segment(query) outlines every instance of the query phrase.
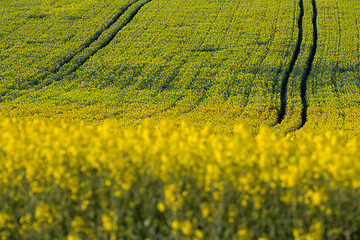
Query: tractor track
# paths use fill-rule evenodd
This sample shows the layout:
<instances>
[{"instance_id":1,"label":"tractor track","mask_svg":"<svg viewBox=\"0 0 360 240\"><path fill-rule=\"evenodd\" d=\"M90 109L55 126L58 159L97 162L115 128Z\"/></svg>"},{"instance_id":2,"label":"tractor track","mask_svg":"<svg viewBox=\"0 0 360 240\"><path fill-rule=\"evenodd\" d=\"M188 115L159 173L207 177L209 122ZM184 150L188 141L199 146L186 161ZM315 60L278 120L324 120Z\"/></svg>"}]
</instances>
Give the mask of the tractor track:
<instances>
[{"instance_id":1,"label":"tractor track","mask_svg":"<svg viewBox=\"0 0 360 240\"><path fill-rule=\"evenodd\" d=\"M301 46L303 39L303 27L304 9L304 5L303 0L300 0L299 3L300 12L299 15L297 22L298 28L298 37L294 51L288 68L285 72L285 74L283 78L281 86L280 99L281 103L280 110L277 121L277 124L280 124L284 118L286 113L287 99L287 92L288 84L290 77L291 74L297 61L299 54L300 54Z\"/></svg>"},{"instance_id":2,"label":"tractor track","mask_svg":"<svg viewBox=\"0 0 360 240\"><path fill-rule=\"evenodd\" d=\"M277 99L276 95L277 91L280 87L281 82L279 81L281 77L285 72L284 65L286 65L286 58L291 54L292 50L292 48L291 43L294 41L296 24L297 20L296 15L297 4L295 3L294 2L293 14L293 18L291 32L291 37L286 51L284 55L280 56L284 58L280 61L280 64L277 69L276 73L273 79L271 86L271 92L274 97L272 101L271 102L276 104ZM273 127L278 124L278 120L276 119L274 123L269 126Z\"/></svg>"},{"instance_id":3,"label":"tractor track","mask_svg":"<svg viewBox=\"0 0 360 240\"><path fill-rule=\"evenodd\" d=\"M9 90L23 90L32 87L38 90L43 88L51 84L56 81L58 81L75 72L89 59L99 51L109 45L118 33L127 25L132 21L142 7L152 1L148 0L143 1L139 0L135 0L120 9L121 10L106 24L104 28L100 30L87 40L85 44L72 54L71 54L60 63L58 67L50 71L22 86L17 89L12 87L0 93L0 97L3 97L11 91ZM122 19L122 23L118 22ZM4 100L1 98L0 102ZM125 15L124 19L121 18Z\"/></svg>"},{"instance_id":4,"label":"tractor track","mask_svg":"<svg viewBox=\"0 0 360 240\"><path fill-rule=\"evenodd\" d=\"M42 78L42 79L46 78L49 74L59 72L60 68L64 66L66 64L73 60L75 56L82 52L87 48L91 46L90 45L99 39L100 35L104 33L107 30L115 23L119 20L119 19L124 13L126 11L134 4L139 0L137 0L130 3L125 6L113 17L111 19L104 28L96 32L92 37L88 39L84 45L77 51L66 58L57 68L53 70L48 74L43 77Z\"/></svg>"},{"instance_id":5,"label":"tractor track","mask_svg":"<svg viewBox=\"0 0 360 240\"><path fill-rule=\"evenodd\" d=\"M312 44L310 48L304 71L301 77L300 84L300 95L302 108L301 111L301 122L297 129L298 130L302 128L305 124L307 120L308 101L306 97L307 89L307 85L308 79L312 70L315 57L317 49L318 38L317 19L317 9L316 0L311 0L312 8L312 25L313 29L312 36ZM287 100L287 90L290 77L293 71L298 58L301 51L301 47L303 40L303 22L305 13L304 6L304 0L300 0L299 5L300 11L298 19L298 37L295 49L288 68L285 73L284 77L282 81L280 97L281 103L280 110L278 115L277 124L281 124L286 114Z\"/></svg>"},{"instance_id":6,"label":"tractor track","mask_svg":"<svg viewBox=\"0 0 360 240\"><path fill-rule=\"evenodd\" d=\"M298 129L302 128L305 124L307 120L307 114L308 104L306 96L307 86L307 81L310 75L315 57L317 49L318 34L317 25L317 9L316 0L312 0L312 5L313 13L312 17L313 33L313 43L310 49L309 57L308 57L305 71L302 77L301 82L301 99L302 103L301 120L301 124Z\"/></svg>"},{"instance_id":7,"label":"tractor track","mask_svg":"<svg viewBox=\"0 0 360 240\"><path fill-rule=\"evenodd\" d=\"M102 34L118 21L119 19L124 13L126 11L134 4L139 1L137 0L127 4L126 6L122 7L116 15L112 17L108 23L103 28L99 30L93 35L83 44L77 50L65 57L63 61L59 63L59 65L55 68L43 74L39 77L30 81L29 83L25 84L25 86L20 86L20 90L25 89L28 87L32 86L37 85L42 81L52 74L55 74L59 72L62 67L70 62L78 55L86 49L90 47L90 45L97 41L101 35ZM16 87L11 87L6 90L0 93L0 97L4 97L10 90L14 90L15 88Z\"/></svg>"},{"instance_id":8,"label":"tractor track","mask_svg":"<svg viewBox=\"0 0 360 240\"><path fill-rule=\"evenodd\" d=\"M99 45L94 47L94 49L90 49L89 53L82 57L81 57L78 62L77 60L73 67L70 67L70 68L66 73L59 76L59 79L54 79L57 81L66 76L72 74L72 73L77 71L81 66L85 64L86 61L94 55L100 50L104 48L108 45L110 44L110 43L121 30L123 28L132 21L140 9L145 5L151 1L152 0L148 0L144 2L135 7L133 11L126 18L124 22L118 26L107 36L106 36L104 41L99 44ZM109 27L109 28L117 22L120 18L130 7L136 3L140 2L138 1L132 4L119 14L117 14L117 18ZM90 48L91 44L96 42L96 40L90 44L87 48ZM83 52L87 49L85 49L81 52ZM102 35L100 34L98 38L97 39ZM77 59L72 58L75 60Z\"/></svg>"}]
</instances>

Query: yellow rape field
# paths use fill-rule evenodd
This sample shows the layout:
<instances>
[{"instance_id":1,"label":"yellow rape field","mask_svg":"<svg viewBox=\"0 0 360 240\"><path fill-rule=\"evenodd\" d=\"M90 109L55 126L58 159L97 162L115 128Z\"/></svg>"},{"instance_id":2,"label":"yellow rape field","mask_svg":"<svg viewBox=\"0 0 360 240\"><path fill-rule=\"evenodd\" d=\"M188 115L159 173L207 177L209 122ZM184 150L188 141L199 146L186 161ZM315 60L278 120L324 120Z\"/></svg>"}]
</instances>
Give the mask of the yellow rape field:
<instances>
[{"instance_id":1,"label":"yellow rape field","mask_svg":"<svg viewBox=\"0 0 360 240\"><path fill-rule=\"evenodd\" d=\"M10 118L3 118L0 124L0 235L2 239L259 239L357 239L360 234L360 157L359 153L360 141L356 136L350 139L340 133L328 132L316 135L311 133L304 134L301 138L274 134L269 128L262 128L256 136L252 134L242 125L235 126L231 134L215 134L211 127L195 128L183 121L178 124L169 120L162 121L154 128L147 120L137 128L118 129L115 120L107 120L99 124L56 122L34 118L30 120Z\"/></svg>"}]
</instances>

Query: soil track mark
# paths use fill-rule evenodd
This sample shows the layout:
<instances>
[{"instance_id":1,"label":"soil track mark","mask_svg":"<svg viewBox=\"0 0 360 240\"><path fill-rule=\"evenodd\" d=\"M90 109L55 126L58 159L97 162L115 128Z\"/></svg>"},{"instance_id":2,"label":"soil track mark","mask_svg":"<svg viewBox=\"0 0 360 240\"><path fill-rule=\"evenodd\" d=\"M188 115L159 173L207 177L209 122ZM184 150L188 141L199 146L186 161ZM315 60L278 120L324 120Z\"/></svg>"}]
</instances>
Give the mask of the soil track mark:
<instances>
[{"instance_id":1,"label":"soil track mark","mask_svg":"<svg viewBox=\"0 0 360 240\"><path fill-rule=\"evenodd\" d=\"M110 44L110 43L120 31L124 27L131 22L142 7L152 0L136 0L123 7L105 26L105 27L98 31L90 38L76 51L65 58L63 62L60 63L58 67L27 83L19 87L18 89L10 88L0 93L0 97L3 97L12 90L23 90L32 87L37 90L49 85L55 81L59 81L66 76L71 74L78 70L85 62L103 48ZM19 94L16 97L23 95Z\"/></svg>"},{"instance_id":2,"label":"soil track mark","mask_svg":"<svg viewBox=\"0 0 360 240\"><path fill-rule=\"evenodd\" d=\"M301 117L302 121L301 124L298 129L302 128L305 124L307 120L307 111L308 105L306 97L307 83L308 78L309 78L312 67L314 61L317 48L318 35L317 24L317 9L316 0L312 0L313 16L312 14L313 34L313 43L310 49L309 57L308 57L305 71L302 77L301 82L301 92L302 110Z\"/></svg>"},{"instance_id":3,"label":"soil track mark","mask_svg":"<svg viewBox=\"0 0 360 240\"><path fill-rule=\"evenodd\" d=\"M290 76L294 68L296 62L300 53L302 41L303 41L303 28L304 8L304 4L303 0L299 0L299 5L300 11L297 23L298 23L298 37L294 51L288 68L285 72L285 74L282 80L280 96L281 103L280 110L277 121L277 124L280 124L284 118L286 113L287 99L287 89Z\"/></svg>"},{"instance_id":4,"label":"soil track mark","mask_svg":"<svg viewBox=\"0 0 360 240\"><path fill-rule=\"evenodd\" d=\"M60 63L58 67L43 77L43 79L47 77L49 74L53 73L57 73L60 69L62 67L66 64L70 62L76 55L83 51L87 48L93 43L99 39L100 35L110 28L113 24L117 22L119 19L124 13L126 11L134 4L139 0L135 0L137 1L133 1L120 9L120 11L107 23L105 27L99 30L85 42L86 43L82 46L76 51L70 55L66 57L62 63Z\"/></svg>"},{"instance_id":5,"label":"soil track mark","mask_svg":"<svg viewBox=\"0 0 360 240\"><path fill-rule=\"evenodd\" d=\"M65 70L63 74L54 79L56 81L76 71L91 57L97 53L97 52L105 47L110 44L110 43L115 37L120 30L132 21L138 12L143 6L152 0L147 0L139 4L139 0L133 10L132 8L128 16L126 16L122 23L116 26L112 29L108 29L109 31L108 33L104 31L97 39L99 42L99 44L96 40L89 45L88 47L78 54L72 59L74 63L72 65L70 60L69 62L70 66ZM117 20L119 20L122 15L127 13L127 11L131 6L136 4L132 4L120 14ZM101 39L102 34L107 35ZM115 25L116 21L110 26ZM93 43L95 46L92 47ZM68 66L63 66L66 68Z\"/></svg>"}]
</instances>

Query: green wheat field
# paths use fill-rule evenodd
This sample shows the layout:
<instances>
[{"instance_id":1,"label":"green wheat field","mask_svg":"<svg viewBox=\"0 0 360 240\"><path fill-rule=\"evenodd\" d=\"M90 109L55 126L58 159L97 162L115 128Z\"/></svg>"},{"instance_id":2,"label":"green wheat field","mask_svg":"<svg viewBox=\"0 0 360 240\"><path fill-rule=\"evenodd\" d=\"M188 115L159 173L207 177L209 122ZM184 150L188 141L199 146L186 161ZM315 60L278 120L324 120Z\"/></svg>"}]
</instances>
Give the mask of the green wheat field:
<instances>
[{"instance_id":1,"label":"green wheat field","mask_svg":"<svg viewBox=\"0 0 360 240\"><path fill-rule=\"evenodd\" d=\"M192 239L283 240L360 239L360 1L355 0L49 0L0 0L0 240L45 239L73 240L88 239Z\"/></svg>"}]
</instances>

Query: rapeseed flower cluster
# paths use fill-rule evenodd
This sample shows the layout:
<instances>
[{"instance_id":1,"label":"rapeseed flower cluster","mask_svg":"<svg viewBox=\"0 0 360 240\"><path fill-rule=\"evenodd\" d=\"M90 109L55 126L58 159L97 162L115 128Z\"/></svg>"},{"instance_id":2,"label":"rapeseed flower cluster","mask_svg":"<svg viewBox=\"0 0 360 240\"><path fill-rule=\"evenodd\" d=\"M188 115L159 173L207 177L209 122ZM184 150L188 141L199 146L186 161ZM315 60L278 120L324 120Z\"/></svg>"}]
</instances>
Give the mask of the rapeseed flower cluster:
<instances>
[{"instance_id":1,"label":"rapeseed flower cluster","mask_svg":"<svg viewBox=\"0 0 360 240\"><path fill-rule=\"evenodd\" d=\"M184 122L180 124L164 120L155 128L146 123L136 128L117 130L112 121L106 121L101 125L58 123L36 119L30 121L6 118L0 124L0 238L5 239L47 239L56 237L60 239L129 239L133 238L168 239L333 239L359 236L360 217L360 142L356 137L348 140L340 134L328 132L321 135L305 134L300 138L277 135L265 127L255 137L242 125L235 127L232 135L215 134L209 126L199 130Z\"/></svg>"}]
</instances>

